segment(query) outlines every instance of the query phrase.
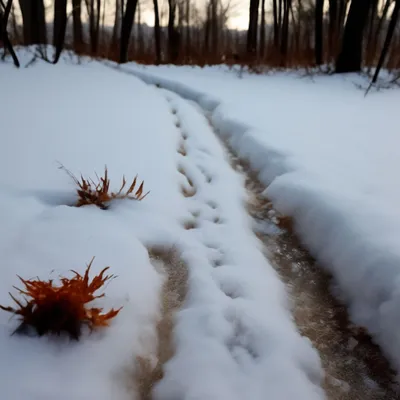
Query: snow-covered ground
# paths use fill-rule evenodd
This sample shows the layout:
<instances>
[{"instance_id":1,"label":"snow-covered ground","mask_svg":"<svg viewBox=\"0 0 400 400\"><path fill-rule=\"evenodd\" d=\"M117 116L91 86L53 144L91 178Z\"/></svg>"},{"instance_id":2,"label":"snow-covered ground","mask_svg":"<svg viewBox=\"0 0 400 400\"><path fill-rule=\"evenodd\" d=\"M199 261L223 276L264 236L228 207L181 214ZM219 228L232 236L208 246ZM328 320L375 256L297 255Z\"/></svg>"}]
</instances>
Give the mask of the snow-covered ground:
<instances>
[{"instance_id":1,"label":"snow-covered ground","mask_svg":"<svg viewBox=\"0 0 400 400\"><path fill-rule=\"evenodd\" d=\"M135 359L155 356L156 324L160 311L163 275L150 261L147 250L154 245L177 249L189 268L188 291L182 310L178 312L174 334L175 355L165 366L165 376L155 388L155 399L196 399L241 400L247 399L308 400L325 398L320 385L322 374L319 358L307 339L300 336L292 320L285 288L263 255L261 246L252 232L251 223L243 205L246 197L241 176L230 168L223 148L214 135L206 119L195 106L170 93L94 62L75 66L65 61L56 66L39 62L18 71L8 64L0 64L2 128L0 154L0 250L2 269L0 284L0 305L10 305L8 293L18 283L17 274L25 278L38 276L43 279L66 275L71 268L83 273L86 263L95 255L93 273L108 265L117 277L106 287L105 308L124 306L109 328L82 338L79 343L10 335L18 322L0 311L0 397L9 400L31 399L122 400L136 398ZM76 175L92 176L107 164L113 188L118 189L123 174L129 181L137 174L151 193L141 202L125 200L116 202L106 211L92 207L74 208L75 188L67 174L58 168L59 162Z\"/></svg>"},{"instance_id":2,"label":"snow-covered ground","mask_svg":"<svg viewBox=\"0 0 400 400\"><path fill-rule=\"evenodd\" d=\"M367 79L354 75L301 77L297 74L278 73L267 76L244 75L240 80L237 73L222 68L148 67L129 65L122 69L138 74L145 80L173 90L185 97L196 101L209 111L215 126L241 157L249 160L253 169L259 171L259 177L268 187L265 193L282 213L294 217L295 228L303 242L313 254L334 276L336 294L348 305L352 322L367 328L395 367L400 372L400 212L400 186L397 181L400 167L400 141L398 117L398 105L400 101L400 90L371 91L366 98L362 89L368 86Z\"/></svg>"}]
</instances>

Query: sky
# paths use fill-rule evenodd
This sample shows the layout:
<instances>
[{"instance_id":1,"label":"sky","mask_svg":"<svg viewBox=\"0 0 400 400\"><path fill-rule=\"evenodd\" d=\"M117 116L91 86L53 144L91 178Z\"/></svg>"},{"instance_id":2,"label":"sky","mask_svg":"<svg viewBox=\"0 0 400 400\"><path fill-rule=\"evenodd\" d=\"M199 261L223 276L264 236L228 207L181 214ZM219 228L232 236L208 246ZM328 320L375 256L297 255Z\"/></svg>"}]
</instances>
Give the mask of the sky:
<instances>
[{"instance_id":1,"label":"sky","mask_svg":"<svg viewBox=\"0 0 400 400\"><path fill-rule=\"evenodd\" d=\"M236 29L247 29L248 25L248 14L249 0L222 0L224 4L230 3L231 6L230 17L228 24L229 28ZM144 20L147 24L152 26L154 23L154 18L151 6L147 6L143 14ZM199 6L205 3L205 0L195 0ZM162 9L162 4L168 0L160 0L160 9Z\"/></svg>"},{"instance_id":2,"label":"sky","mask_svg":"<svg viewBox=\"0 0 400 400\"><path fill-rule=\"evenodd\" d=\"M239 0L241 1L237 1L237 5L235 6L230 19L229 23L229 27L233 29L247 29L248 25L248 14L249 0Z\"/></svg>"}]
</instances>

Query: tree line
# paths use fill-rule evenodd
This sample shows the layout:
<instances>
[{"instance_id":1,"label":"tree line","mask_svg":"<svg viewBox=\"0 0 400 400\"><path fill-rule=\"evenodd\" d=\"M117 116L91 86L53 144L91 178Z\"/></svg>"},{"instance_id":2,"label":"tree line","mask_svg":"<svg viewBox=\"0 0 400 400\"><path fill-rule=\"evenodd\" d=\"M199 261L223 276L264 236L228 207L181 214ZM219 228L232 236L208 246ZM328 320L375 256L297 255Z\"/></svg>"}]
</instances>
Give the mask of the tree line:
<instances>
[{"instance_id":1,"label":"tree line","mask_svg":"<svg viewBox=\"0 0 400 400\"><path fill-rule=\"evenodd\" d=\"M55 0L49 5L42 0L19 0L17 5L10 0L0 0L0 39L6 50L12 53L12 44L36 45L53 44L56 49L55 63L64 48L72 49L78 53L111 59L122 63L132 60L147 63L197 64L242 63L251 67L264 66L290 68L329 65L338 73L360 71L362 67L400 69L400 34L398 26L400 0L250 0L247 32L229 29L228 22L233 10L235 0L134 0ZM155 17L151 28L143 23L143 14L145 9Z\"/></svg>"}]
</instances>

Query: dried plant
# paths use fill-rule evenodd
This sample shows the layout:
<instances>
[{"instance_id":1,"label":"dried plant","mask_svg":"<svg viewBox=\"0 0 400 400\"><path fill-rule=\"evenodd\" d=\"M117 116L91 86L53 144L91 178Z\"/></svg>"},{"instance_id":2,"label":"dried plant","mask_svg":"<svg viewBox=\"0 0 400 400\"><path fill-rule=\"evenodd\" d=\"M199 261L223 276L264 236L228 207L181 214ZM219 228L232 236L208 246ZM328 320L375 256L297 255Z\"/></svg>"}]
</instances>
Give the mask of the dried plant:
<instances>
[{"instance_id":1,"label":"dried plant","mask_svg":"<svg viewBox=\"0 0 400 400\"><path fill-rule=\"evenodd\" d=\"M124 176L123 177L121 186L118 192L110 192L110 180L108 176L108 170L105 166L104 177L99 177L96 173L97 183L91 179L86 179L81 175L80 180L62 165L60 165L60 169L64 170L73 180L77 186L78 201L75 206L79 207L87 205L95 205L103 210L107 209L111 201L117 199L128 199L142 201L150 192L143 194L144 181L142 181L135 193L137 181L137 175L134 179L130 186L124 191L127 182Z\"/></svg>"},{"instance_id":2,"label":"dried plant","mask_svg":"<svg viewBox=\"0 0 400 400\"><path fill-rule=\"evenodd\" d=\"M16 332L23 333L29 328L33 328L39 336L47 334L59 335L65 333L77 341L81 335L82 326L87 325L92 332L95 328L108 326L110 320L118 314L121 308L116 310L112 309L104 314L102 308L94 307L88 309L87 304L96 299L104 297L104 294L98 295L93 294L98 290L103 287L106 282L112 279L115 275L104 275L109 268L105 268L89 282L89 274L94 258L89 263L83 276L72 270L74 276L70 278L60 277L60 285L55 285L53 280L43 281L37 278L25 280L18 276L24 286L24 289L15 288L24 298L25 302L18 300L10 293L11 297L18 307L17 308L0 306L2 310L12 313L20 317L21 323Z\"/></svg>"}]
</instances>

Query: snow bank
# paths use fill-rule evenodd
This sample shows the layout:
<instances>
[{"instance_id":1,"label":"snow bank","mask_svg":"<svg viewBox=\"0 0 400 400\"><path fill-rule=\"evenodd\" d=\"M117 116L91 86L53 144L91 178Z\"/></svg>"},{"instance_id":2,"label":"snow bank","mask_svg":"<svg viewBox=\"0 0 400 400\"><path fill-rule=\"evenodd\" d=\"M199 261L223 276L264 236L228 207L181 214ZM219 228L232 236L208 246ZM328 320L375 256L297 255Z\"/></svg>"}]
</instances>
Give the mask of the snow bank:
<instances>
[{"instance_id":1,"label":"snow bank","mask_svg":"<svg viewBox=\"0 0 400 400\"><path fill-rule=\"evenodd\" d=\"M400 195L398 180L400 137L397 131L397 108L400 98L399 90L371 93L366 99L356 86L365 85L364 79L358 76L301 78L288 74L272 76L247 76L240 80L233 73L216 69L164 68L147 68L131 65L123 69L140 77L147 82L163 86L197 102L212 113L213 123L241 157L248 159L268 188L265 193L280 211L294 217L296 231L310 251L333 274L337 293L349 307L351 319L354 323L366 327L398 371L400 371L400 317L398 311L400 304L400 215L399 207Z\"/></svg>"},{"instance_id":2,"label":"snow bank","mask_svg":"<svg viewBox=\"0 0 400 400\"><path fill-rule=\"evenodd\" d=\"M178 135L167 102L152 88L135 79L129 79L96 63L74 66L62 63L56 67L39 62L28 68L17 70L8 65L0 64L2 127L0 153L0 249L2 270L0 284L0 305L12 305L8 293L14 285L20 286L16 273L25 278L38 277L45 279L68 275L70 268L84 273L87 264L94 255L93 274L108 265L117 277L106 286L106 296L101 303L107 309L124 306L119 315L112 321L111 326L75 343L10 335L17 325L17 320L0 311L0 397L9 400L29 399L124 400L135 398L135 360L139 356L151 359L156 346L155 321L158 317L162 278L150 263L146 247L151 241L168 243L169 237L156 225L165 221L172 231L181 212L174 152ZM70 206L75 200L75 185L65 172L58 169L58 161L77 175L94 177L95 172L101 174L107 163L113 188L118 190L123 174L131 181L137 173L145 182L145 189L152 191L144 202L126 201L115 203L107 212L93 207L75 208Z\"/></svg>"}]
</instances>

